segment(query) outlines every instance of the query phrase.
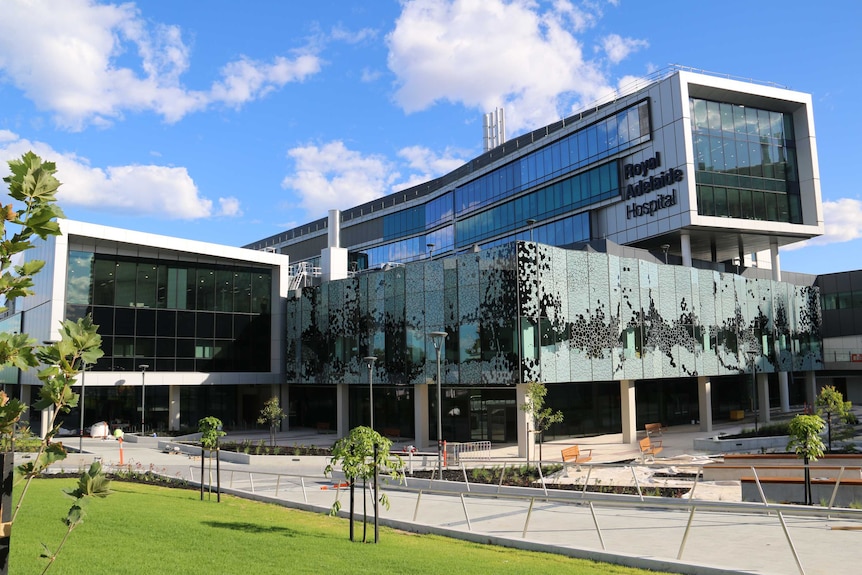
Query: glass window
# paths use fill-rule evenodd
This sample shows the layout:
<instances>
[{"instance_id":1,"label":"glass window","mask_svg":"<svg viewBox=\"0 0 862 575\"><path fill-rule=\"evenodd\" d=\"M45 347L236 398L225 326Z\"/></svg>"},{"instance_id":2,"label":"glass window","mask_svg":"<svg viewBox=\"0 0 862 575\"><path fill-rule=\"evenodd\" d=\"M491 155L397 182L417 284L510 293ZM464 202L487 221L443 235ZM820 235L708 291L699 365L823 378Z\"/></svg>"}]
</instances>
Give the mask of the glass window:
<instances>
[{"instance_id":1,"label":"glass window","mask_svg":"<svg viewBox=\"0 0 862 575\"><path fill-rule=\"evenodd\" d=\"M745 108L738 106L732 106L733 110L732 115L733 113L734 129L735 133L742 135L746 134L747 130L745 114Z\"/></svg>"},{"instance_id":2,"label":"glass window","mask_svg":"<svg viewBox=\"0 0 862 575\"><path fill-rule=\"evenodd\" d=\"M137 271L135 262L121 261L116 263L115 268L115 275L116 281L114 305L136 307L135 290Z\"/></svg>"},{"instance_id":3,"label":"glass window","mask_svg":"<svg viewBox=\"0 0 862 575\"><path fill-rule=\"evenodd\" d=\"M114 305L114 295L116 264L113 260L104 260L98 259L94 262L93 295L93 303L96 305Z\"/></svg>"},{"instance_id":4,"label":"glass window","mask_svg":"<svg viewBox=\"0 0 862 575\"><path fill-rule=\"evenodd\" d=\"M712 186L699 186L698 189L699 205L698 210L699 214L706 216L715 216L714 198Z\"/></svg>"},{"instance_id":5,"label":"glass window","mask_svg":"<svg viewBox=\"0 0 862 575\"><path fill-rule=\"evenodd\" d=\"M201 268L197 270L196 279L196 309L199 310L214 311L215 280L215 269Z\"/></svg>"},{"instance_id":6,"label":"glass window","mask_svg":"<svg viewBox=\"0 0 862 575\"><path fill-rule=\"evenodd\" d=\"M732 105L725 103L720 103L719 107L721 115L721 130L726 135L734 132L734 128L733 109Z\"/></svg>"},{"instance_id":7,"label":"glass window","mask_svg":"<svg viewBox=\"0 0 862 575\"><path fill-rule=\"evenodd\" d=\"M89 304L90 300L92 287L91 276L93 265L93 256L92 252L75 251L70 251L69 256L67 276L66 302L70 304Z\"/></svg>"},{"instance_id":8,"label":"glass window","mask_svg":"<svg viewBox=\"0 0 862 575\"><path fill-rule=\"evenodd\" d=\"M714 187L715 209L715 216L728 216L727 190L723 187Z\"/></svg>"},{"instance_id":9,"label":"glass window","mask_svg":"<svg viewBox=\"0 0 862 575\"><path fill-rule=\"evenodd\" d=\"M752 190L743 190L745 189L739 191L740 195L740 217L744 219L753 219Z\"/></svg>"},{"instance_id":10,"label":"glass window","mask_svg":"<svg viewBox=\"0 0 862 575\"><path fill-rule=\"evenodd\" d=\"M741 216L740 205L739 190L735 188L727 189L728 211L728 215L731 217L738 218Z\"/></svg>"},{"instance_id":11,"label":"glass window","mask_svg":"<svg viewBox=\"0 0 862 575\"><path fill-rule=\"evenodd\" d=\"M724 171L726 166L724 152L723 140L718 137L709 137L710 147L710 155L712 162L714 171Z\"/></svg>"},{"instance_id":12,"label":"glass window","mask_svg":"<svg viewBox=\"0 0 862 575\"><path fill-rule=\"evenodd\" d=\"M707 112L707 104L704 100L694 99L693 102L693 112L695 129L701 131L708 131Z\"/></svg>"},{"instance_id":13,"label":"glass window","mask_svg":"<svg viewBox=\"0 0 862 575\"><path fill-rule=\"evenodd\" d=\"M156 307L158 282L157 281L157 275L158 271L157 266L151 263L138 262L137 266L136 293L136 307Z\"/></svg>"}]
</instances>

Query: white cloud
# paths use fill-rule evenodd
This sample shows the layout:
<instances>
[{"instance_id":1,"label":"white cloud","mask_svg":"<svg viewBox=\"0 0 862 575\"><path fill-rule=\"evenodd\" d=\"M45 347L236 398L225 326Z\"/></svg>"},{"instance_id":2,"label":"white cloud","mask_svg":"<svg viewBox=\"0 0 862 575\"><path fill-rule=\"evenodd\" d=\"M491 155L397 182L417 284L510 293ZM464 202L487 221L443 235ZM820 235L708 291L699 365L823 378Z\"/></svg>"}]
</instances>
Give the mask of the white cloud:
<instances>
[{"instance_id":1,"label":"white cloud","mask_svg":"<svg viewBox=\"0 0 862 575\"><path fill-rule=\"evenodd\" d=\"M445 101L456 103L485 112L504 106L510 134L555 121L580 106L594 101L613 90L600 66L607 63L585 59L582 43L575 35L595 25L601 13L598 3L584 3L580 8L565 0L558 0L549 6L529 0L410 0L403 2L403 10L387 40L389 49L388 66L397 77L396 101L408 113L425 109L438 102Z\"/></svg>"},{"instance_id":2,"label":"white cloud","mask_svg":"<svg viewBox=\"0 0 862 575\"><path fill-rule=\"evenodd\" d=\"M401 149L398 153L398 156L404 159L407 163L408 168L418 173L426 181L440 175L453 171L465 163L464 157L453 150L448 149L441 155L423 146L412 146Z\"/></svg>"},{"instance_id":3,"label":"white cloud","mask_svg":"<svg viewBox=\"0 0 862 575\"><path fill-rule=\"evenodd\" d=\"M104 126L132 111L153 111L169 122L176 122L187 114L220 104L235 106L260 98L290 82L298 82L320 70L320 60L311 52L298 52L293 58L277 57L270 62L258 62L244 58L224 65L220 79L207 90L191 90L182 85L180 78L190 67L190 50L182 40L182 31L176 26L149 23L132 4L98 4L93 0L66 0L59 2L44 0L4 0L0 29L0 77L20 90L40 108L52 112L58 125L71 130L80 130L89 125Z\"/></svg>"},{"instance_id":4,"label":"white cloud","mask_svg":"<svg viewBox=\"0 0 862 575\"><path fill-rule=\"evenodd\" d=\"M182 220L205 218L213 215L213 202L200 195L196 185L185 168L151 165L110 166L105 169L93 167L83 158L55 150L48 144L21 139L9 131L0 131L0 158L18 158L30 149L45 160L55 162L57 166L57 175L62 184L57 197L61 207L78 206L101 212L137 215L148 215L159 219ZM233 198L219 199L221 206L221 215L241 215L238 201ZM5 163L0 166L0 174L8 174L8 167Z\"/></svg>"},{"instance_id":5,"label":"white cloud","mask_svg":"<svg viewBox=\"0 0 862 575\"><path fill-rule=\"evenodd\" d=\"M288 155L294 162L294 172L283 180L282 187L296 190L299 194L299 204L312 217L317 217L326 213L327 209L343 209L372 200L390 191L390 186L394 177L394 167L382 156L364 156L360 153L349 149L340 141L333 141L320 146L311 144L289 150Z\"/></svg>"},{"instance_id":6,"label":"white cloud","mask_svg":"<svg viewBox=\"0 0 862 575\"><path fill-rule=\"evenodd\" d=\"M823 201L824 226L825 230L823 235L809 240L788 245L782 248L783 251L791 251L810 246L824 246L829 244L840 243L862 238L862 201L850 198L842 198L835 201Z\"/></svg>"},{"instance_id":7,"label":"white cloud","mask_svg":"<svg viewBox=\"0 0 862 575\"><path fill-rule=\"evenodd\" d=\"M648 47L649 43L644 40L629 38L624 38L617 34L611 34L602 39L602 46L610 62L616 64L623 60L632 53L642 48Z\"/></svg>"},{"instance_id":8,"label":"white cloud","mask_svg":"<svg viewBox=\"0 0 862 575\"><path fill-rule=\"evenodd\" d=\"M342 41L351 44L357 44L367 40L372 40L376 38L378 34L377 30L370 28L363 28L357 31L348 30L341 25L338 25L332 28L331 35L332 39Z\"/></svg>"},{"instance_id":9,"label":"white cloud","mask_svg":"<svg viewBox=\"0 0 862 575\"><path fill-rule=\"evenodd\" d=\"M243 213L240 207L240 203L238 199L234 197L229 197L227 198L219 198L218 200L220 207L219 213L221 215L233 217L241 216Z\"/></svg>"},{"instance_id":10,"label":"white cloud","mask_svg":"<svg viewBox=\"0 0 862 575\"><path fill-rule=\"evenodd\" d=\"M328 209L346 209L369 201L401 189L425 182L462 165L465 161L449 149L442 156L419 146L402 149L397 155L403 160L403 164L396 164L378 155L365 155L347 148L342 141L334 141L319 145L311 144L289 150L288 157L294 162L293 171L282 181L282 187L298 193L294 203L305 210L308 219L324 216Z\"/></svg>"}]
</instances>

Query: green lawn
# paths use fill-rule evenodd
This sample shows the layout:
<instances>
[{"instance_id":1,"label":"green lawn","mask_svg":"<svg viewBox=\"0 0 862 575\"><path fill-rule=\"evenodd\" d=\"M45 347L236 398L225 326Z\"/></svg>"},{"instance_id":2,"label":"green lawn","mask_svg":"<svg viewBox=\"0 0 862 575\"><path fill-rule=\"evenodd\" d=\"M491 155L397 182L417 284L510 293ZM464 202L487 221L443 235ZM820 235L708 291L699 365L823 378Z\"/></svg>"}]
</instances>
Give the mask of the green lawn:
<instances>
[{"instance_id":1,"label":"green lawn","mask_svg":"<svg viewBox=\"0 0 862 575\"><path fill-rule=\"evenodd\" d=\"M348 521L223 495L221 503L199 500L199 492L112 481L113 494L106 499L91 502L85 522L74 531L50 573L79 575L220 573L229 575L302 574L484 574L558 573L592 575L649 573L644 571L557 556L468 543L435 536L409 534L381 527L380 545L349 542ZM42 541L54 549L66 530L62 520L72 501L60 491L74 485L74 479L44 479L34 481L13 531L9 572L21 575L41 572L47 560L39 558ZM373 538L373 525L369 525L369 535ZM361 537L361 523L356 533Z\"/></svg>"}]
</instances>

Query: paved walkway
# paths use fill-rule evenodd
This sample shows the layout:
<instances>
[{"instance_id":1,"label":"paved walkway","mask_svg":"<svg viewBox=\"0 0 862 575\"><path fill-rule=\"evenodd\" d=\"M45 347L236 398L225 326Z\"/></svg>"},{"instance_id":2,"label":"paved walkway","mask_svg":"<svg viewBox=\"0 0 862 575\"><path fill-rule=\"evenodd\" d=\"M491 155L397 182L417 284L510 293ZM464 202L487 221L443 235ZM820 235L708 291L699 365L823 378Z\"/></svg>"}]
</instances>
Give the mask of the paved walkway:
<instances>
[{"instance_id":1,"label":"paved walkway","mask_svg":"<svg viewBox=\"0 0 862 575\"><path fill-rule=\"evenodd\" d=\"M862 557L862 512L853 517L808 515L810 508L784 506L767 514L759 512L763 507L751 503L741 512L716 512L716 507L738 504L721 502L739 501L739 484L711 486L700 483L696 489L694 514L689 500L672 500L670 508L662 506L667 500L647 498L649 506L592 499L592 504L577 500L577 492L550 492L546 499L541 489L520 489L497 494L497 486L483 488L472 484L469 494L453 482L431 482L408 478L408 490L385 487L391 502L390 510L381 509L382 523L411 531L437 533L480 542L540 550L670 572L706 574L741 573L765 575L858 573ZM348 491L332 489L335 481L322 475L325 458L278 457L246 464L222 463L222 485L227 492L318 512L327 512L337 496L345 503ZM200 460L160 451L156 438L137 438L138 442L124 441L124 463L134 469L148 470L196 481L200 479ZM709 455L692 451L693 439L705 435L689 425L668 429L662 438L664 450L651 472L637 466L638 481L648 486L665 480L654 477L656 470L696 465ZM638 457L637 446L623 445L619 434L578 439L576 444L593 449L593 463L629 461ZM66 469L84 469L97 456L107 465L119 464L119 449L116 441L84 438L84 454L71 454L63 464ZM306 430L279 434L280 445L329 445L335 437ZM606 483L633 482L631 467L595 465L592 476ZM543 461L560 461L560 448L576 442L570 439L543 445ZM515 445L493 450L492 458L517 462ZM232 434L228 439L269 440L266 433ZM554 477L548 481L583 481L587 466L570 478ZM724 425L718 431L732 432L740 425ZM67 439L67 446L77 448L78 438ZM788 535L796 550L800 568L789 544ZM774 512L783 509L781 518Z\"/></svg>"}]
</instances>

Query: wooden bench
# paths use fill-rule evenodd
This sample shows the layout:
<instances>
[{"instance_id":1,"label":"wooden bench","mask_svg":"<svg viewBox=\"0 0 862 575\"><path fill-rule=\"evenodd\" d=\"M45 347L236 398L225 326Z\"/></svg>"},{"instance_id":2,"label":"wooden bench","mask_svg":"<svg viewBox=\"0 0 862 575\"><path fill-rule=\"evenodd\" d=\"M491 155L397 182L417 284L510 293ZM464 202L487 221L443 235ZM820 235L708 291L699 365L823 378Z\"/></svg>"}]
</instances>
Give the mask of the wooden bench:
<instances>
[{"instance_id":1,"label":"wooden bench","mask_svg":"<svg viewBox=\"0 0 862 575\"><path fill-rule=\"evenodd\" d=\"M400 439L400 428L384 428L382 435L385 437L395 439Z\"/></svg>"},{"instance_id":2,"label":"wooden bench","mask_svg":"<svg viewBox=\"0 0 862 575\"><path fill-rule=\"evenodd\" d=\"M583 451L587 452L583 455L578 445L562 449L562 458L564 465L564 469L568 476L569 464L574 464L579 469L580 464L588 462L592 459L591 455L592 449L587 449Z\"/></svg>"},{"instance_id":3,"label":"wooden bench","mask_svg":"<svg viewBox=\"0 0 862 575\"><path fill-rule=\"evenodd\" d=\"M655 462L655 456L663 449L661 440L657 441L652 441L650 437L648 436L639 441L641 456L643 462L646 463L647 457L650 455Z\"/></svg>"},{"instance_id":4,"label":"wooden bench","mask_svg":"<svg viewBox=\"0 0 862 575\"><path fill-rule=\"evenodd\" d=\"M645 430L648 437L654 434L662 435L665 430L666 432L667 427L660 423L646 423L645 426Z\"/></svg>"}]
</instances>

